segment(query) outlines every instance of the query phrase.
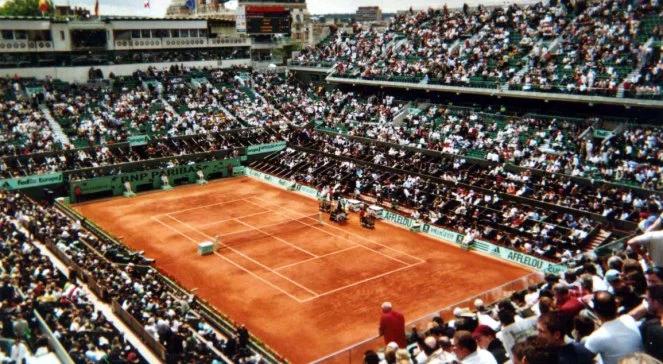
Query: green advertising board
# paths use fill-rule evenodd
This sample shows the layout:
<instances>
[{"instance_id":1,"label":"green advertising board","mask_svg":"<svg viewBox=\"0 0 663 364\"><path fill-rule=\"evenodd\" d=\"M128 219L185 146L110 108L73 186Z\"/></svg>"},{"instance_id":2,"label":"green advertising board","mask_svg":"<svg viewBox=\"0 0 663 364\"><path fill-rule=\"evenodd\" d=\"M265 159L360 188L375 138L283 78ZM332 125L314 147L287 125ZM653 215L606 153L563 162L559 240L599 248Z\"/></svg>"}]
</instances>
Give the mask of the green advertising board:
<instances>
[{"instance_id":1,"label":"green advertising board","mask_svg":"<svg viewBox=\"0 0 663 364\"><path fill-rule=\"evenodd\" d=\"M131 147L132 146L140 146L145 145L149 142L150 138L148 135L132 135L127 138L127 139Z\"/></svg>"},{"instance_id":2,"label":"green advertising board","mask_svg":"<svg viewBox=\"0 0 663 364\"><path fill-rule=\"evenodd\" d=\"M188 165L184 165L163 169L155 169L95 178L70 182L70 197L73 201L77 201L77 196L101 192L112 192L113 195L121 195L124 191L124 183L127 182L131 183L131 188L135 190L137 186L148 186L153 189L158 189L161 185L161 176L166 175L171 185L176 181L183 179L188 183L194 183L198 178L197 173L200 169L207 179L210 174L219 174L225 177L232 175L234 171L240 164L238 159L224 159L204 162Z\"/></svg>"},{"instance_id":3,"label":"green advertising board","mask_svg":"<svg viewBox=\"0 0 663 364\"><path fill-rule=\"evenodd\" d=\"M59 172L54 173L50 173L46 174L12 178L0 180L0 189L14 190L28 188L37 187L55 184L59 184L63 182L63 174Z\"/></svg>"},{"instance_id":4,"label":"green advertising board","mask_svg":"<svg viewBox=\"0 0 663 364\"><path fill-rule=\"evenodd\" d=\"M237 167L233 167L233 170L232 175L235 176L241 176L245 175L245 167L243 166L235 166Z\"/></svg>"},{"instance_id":5,"label":"green advertising board","mask_svg":"<svg viewBox=\"0 0 663 364\"><path fill-rule=\"evenodd\" d=\"M248 176L254 177L274 185L291 190L302 193L310 197L317 198L319 192L314 188L299 184L293 181L283 179L278 177L263 173L248 167L245 167L245 174Z\"/></svg>"},{"instance_id":6,"label":"green advertising board","mask_svg":"<svg viewBox=\"0 0 663 364\"><path fill-rule=\"evenodd\" d=\"M269 153L279 151L285 149L286 145L286 141L281 141L279 142L264 144L251 145L247 147L246 152L247 155L252 155L265 153Z\"/></svg>"},{"instance_id":7,"label":"green advertising board","mask_svg":"<svg viewBox=\"0 0 663 364\"><path fill-rule=\"evenodd\" d=\"M535 257L507 248L495 245L491 243L483 241L475 241L472 245L472 250L480 251L502 259L508 261L530 267L543 272L557 274L567 271L567 267L563 265L554 263Z\"/></svg>"}]
</instances>

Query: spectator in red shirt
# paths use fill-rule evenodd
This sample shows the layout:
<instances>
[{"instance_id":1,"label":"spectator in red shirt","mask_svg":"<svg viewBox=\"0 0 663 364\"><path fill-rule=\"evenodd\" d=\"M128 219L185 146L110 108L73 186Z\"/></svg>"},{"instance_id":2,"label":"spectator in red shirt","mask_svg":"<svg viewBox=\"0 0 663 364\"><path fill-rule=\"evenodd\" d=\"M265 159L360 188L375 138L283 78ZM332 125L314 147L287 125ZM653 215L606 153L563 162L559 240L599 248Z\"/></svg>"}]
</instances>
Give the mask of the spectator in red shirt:
<instances>
[{"instance_id":1,"label":"spectator in red shirt","mask_svg":"<svg viewBox=\"0 0 663 364\"><path fill-rule=\"evenodd\" d=\"M405 325L404 316L399 312L392 310L392 305L389 301L382 304L382 315L380 320L379 335L384 336L385 345L391 342L397 343L400 348L405 348L407 344L405 333Z\"/></svg>"},{"instance_id":2,"label":"spectator in red shirt","mask_svg":"<svg viewBox=\"0 0 663 364\"><path fill-rule=\"evenodd\" d=\"M556 283L553 287L555 298L555 304L560 315L564 319L566 324L570 323L573 318L585 307L581 301L577 298L573 296L570 292L567 284L563 283Z\"/></svg>"}]
</instances>

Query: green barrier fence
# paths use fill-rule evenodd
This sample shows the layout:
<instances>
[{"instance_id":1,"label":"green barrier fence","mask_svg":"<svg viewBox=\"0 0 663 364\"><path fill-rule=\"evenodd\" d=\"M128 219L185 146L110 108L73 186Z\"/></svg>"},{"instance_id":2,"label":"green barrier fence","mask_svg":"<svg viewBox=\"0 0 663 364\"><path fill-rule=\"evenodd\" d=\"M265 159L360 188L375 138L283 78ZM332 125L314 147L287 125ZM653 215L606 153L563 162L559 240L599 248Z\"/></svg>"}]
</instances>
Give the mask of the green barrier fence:
<instances>
[{"instance_id":1,"label":"green barrier fence","mask_svg":"<svg viewBox=\"0 0 663 364\"><path fill-rule=\"evenodd\" d=\"M175 185L184 180L185 183L193 183L198 179L197 172L202 171L206 179L211 175L214 177L227 177L235 174L235 169L240 166L240 158L225 159L203 162L195 164L177 166L172 168L147 170L81 180L71 181L69 182L70 199L73 203L79 201L81 197L86 195L105 192L110 193L115 196L125 193L124 182L130 182L132 190L143 189L158 189L162 186L161 175L167 175L170 185Z\"/></svg>"}]
</instances>

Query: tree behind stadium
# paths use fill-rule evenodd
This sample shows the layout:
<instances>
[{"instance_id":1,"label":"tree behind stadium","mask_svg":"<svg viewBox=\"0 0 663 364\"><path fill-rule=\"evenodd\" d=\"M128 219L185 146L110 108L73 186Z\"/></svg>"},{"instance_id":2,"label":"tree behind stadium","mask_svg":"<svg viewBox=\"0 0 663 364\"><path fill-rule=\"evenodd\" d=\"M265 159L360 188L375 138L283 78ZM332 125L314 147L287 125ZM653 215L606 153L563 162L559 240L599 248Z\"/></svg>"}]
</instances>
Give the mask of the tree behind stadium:
<instances>
[{"instance_id":1,"label":"tree behind stadium","mask_svg":"<svg viewBox=\"0 0 663 364\"><path fill-rule=\"evenodd\" d=\"M0 8L0 16L42 16L42 12L40 11L39 6L40 0L7 0ZM47 0L48 6L48 11L43 15L49 16L53 15L53 5L51 0Z\"/></svg>"}]
</instances>

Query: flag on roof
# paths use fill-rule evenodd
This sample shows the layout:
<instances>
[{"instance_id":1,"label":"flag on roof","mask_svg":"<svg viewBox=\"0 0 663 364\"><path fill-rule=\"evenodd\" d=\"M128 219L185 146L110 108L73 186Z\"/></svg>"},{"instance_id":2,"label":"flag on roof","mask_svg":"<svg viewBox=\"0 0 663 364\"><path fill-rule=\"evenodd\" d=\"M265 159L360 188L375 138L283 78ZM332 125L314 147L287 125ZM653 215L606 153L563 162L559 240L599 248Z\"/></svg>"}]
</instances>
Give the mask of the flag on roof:
<instances>
[{"instance_id":1,"label":"flag on roof","mask_svg":"<svg viewBox=\"0 0 663 364\"><path fill-rule=\"evenodd\" d=\"M38 7L39 10L42 14L48 12L49 10L49 5L47 0L39 0Z\"/></svg>"},{"instance_id":2,"label":"flag on roof","mask_svg":"<svg viewBox=\"0 0 663 364\"><path fill-rule=\"evenodd\" d=\"M98 17L99 15L99 0L96 0L95 3L94 11L94 15Z\"/></svg>"},{"instance_id":3,"label":"flag on roof","mask_svg":"<svg viewBox=\"0 0 663 364\"><path fill-rule=\"evenodd\" d=\"M144 3L144 8L150 8L150 0L145 0Z\"/></svg>"}]
</instances>

